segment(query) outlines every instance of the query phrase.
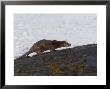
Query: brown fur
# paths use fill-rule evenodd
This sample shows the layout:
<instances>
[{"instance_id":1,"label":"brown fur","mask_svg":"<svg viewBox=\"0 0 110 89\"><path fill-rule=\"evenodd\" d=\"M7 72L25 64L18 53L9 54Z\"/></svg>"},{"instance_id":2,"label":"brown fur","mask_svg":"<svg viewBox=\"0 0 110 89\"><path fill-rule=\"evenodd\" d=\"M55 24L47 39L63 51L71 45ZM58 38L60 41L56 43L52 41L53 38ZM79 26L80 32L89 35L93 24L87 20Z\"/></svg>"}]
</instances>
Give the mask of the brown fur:
<instances>
[{"instance_id":1,"label":"brown fur","mask_svg":"<svg viewBox=\"0 0 110 89\"><path fill-rule=\"evenodd\" d=\"M42 39L44 40L41 40L35 43L34 44L27 53L23 54L26 56L27 54L27 57L30 53L37 52L35 53L40 54L47 50L50 50L50 52L55 50L57 48L63 47L67 47L71 45L67 42L66 41L62 41L52 40L48 40Z\"/></svg>"}]
</instances>

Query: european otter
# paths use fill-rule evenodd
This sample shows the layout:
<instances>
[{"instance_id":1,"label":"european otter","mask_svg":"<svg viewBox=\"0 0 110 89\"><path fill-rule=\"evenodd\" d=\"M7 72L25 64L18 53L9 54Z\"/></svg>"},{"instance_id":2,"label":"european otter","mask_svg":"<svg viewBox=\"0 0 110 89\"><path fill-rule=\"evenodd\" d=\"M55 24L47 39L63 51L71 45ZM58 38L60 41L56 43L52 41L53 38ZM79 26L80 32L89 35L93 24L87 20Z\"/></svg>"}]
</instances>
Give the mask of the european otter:
<instances>
[{"instance_id":1,"label":"european otter","mask_svg":"<svg viewBox=\"0 0 110 89\"><path fill-rule=\"evenodd\" d=\"M50 52L55 50L56 48L65 47L71 46L71 44L67 43L69 42L63 41L52 40L48 40L42 39L44 40L41 40L33 44L33 45L28 52L25 53L24 56L28 56L30 53L37 52L35 53L40 54L44 52L45 51L50 50Z\"/></svg>"}]
</instances>

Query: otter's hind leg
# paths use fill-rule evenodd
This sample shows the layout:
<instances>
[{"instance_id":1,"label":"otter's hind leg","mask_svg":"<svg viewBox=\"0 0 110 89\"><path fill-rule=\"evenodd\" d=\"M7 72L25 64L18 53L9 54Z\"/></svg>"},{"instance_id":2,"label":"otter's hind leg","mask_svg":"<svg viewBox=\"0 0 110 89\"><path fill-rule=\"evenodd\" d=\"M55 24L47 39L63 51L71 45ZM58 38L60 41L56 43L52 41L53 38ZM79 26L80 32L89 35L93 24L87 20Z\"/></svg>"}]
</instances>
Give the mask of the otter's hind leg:
<instances>
[{"instance_id":1,"label":"otter's hind leg","mask_svg":"<svg viewBox=\"0 0 110 89\"><path fill-rule=\"evenodd\" d=\"M30 50L24 54L23 57L28 57L29 54L33 52Z\"/></svg>"}]
</instances>

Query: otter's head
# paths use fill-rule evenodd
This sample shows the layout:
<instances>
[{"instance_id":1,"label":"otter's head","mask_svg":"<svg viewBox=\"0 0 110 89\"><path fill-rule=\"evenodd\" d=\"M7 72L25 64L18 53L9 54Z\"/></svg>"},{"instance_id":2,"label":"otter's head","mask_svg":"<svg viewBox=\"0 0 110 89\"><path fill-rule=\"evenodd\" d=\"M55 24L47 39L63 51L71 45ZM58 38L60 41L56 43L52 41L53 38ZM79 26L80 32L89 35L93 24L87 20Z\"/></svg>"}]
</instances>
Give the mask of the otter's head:
<instances>
[{"instance_id":1,"label":"otter's head","mask_svg":"<svg viewBox=\"0 0 110 89\"><path fill-rule=\"evenodd\" d=\"M68 47L72 45L68 43L69 42L63 41L61 45L63 47Z\"/></svg>"}]
</instances>

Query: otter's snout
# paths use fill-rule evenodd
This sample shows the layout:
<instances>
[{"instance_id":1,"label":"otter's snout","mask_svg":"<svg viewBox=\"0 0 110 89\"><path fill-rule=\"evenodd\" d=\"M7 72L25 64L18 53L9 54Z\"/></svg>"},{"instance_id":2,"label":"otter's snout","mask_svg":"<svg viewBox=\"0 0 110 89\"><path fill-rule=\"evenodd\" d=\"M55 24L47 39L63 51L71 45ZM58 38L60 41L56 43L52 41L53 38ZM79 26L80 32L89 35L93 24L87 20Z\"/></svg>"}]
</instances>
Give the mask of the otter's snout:
<instances>
[{"instance_id":1,"label":"otter's snout","mask_svg":"<svg viewBox=\"0 0 110 89\"><path fill-rule=\"evenodd\" d=\"M71 46L71 44L68 44L68 46Z\"/></svg>"},{"instance_id":2,"label":"otter's snout","mask_svg":"<svg viewBox=\"0 0 110 89\"><path fill-rule=\"evenodd\" d=\"M65 47L68 47L72 45L68 43L67 43L66 42Z\"/></svg>"}]
</instances>

